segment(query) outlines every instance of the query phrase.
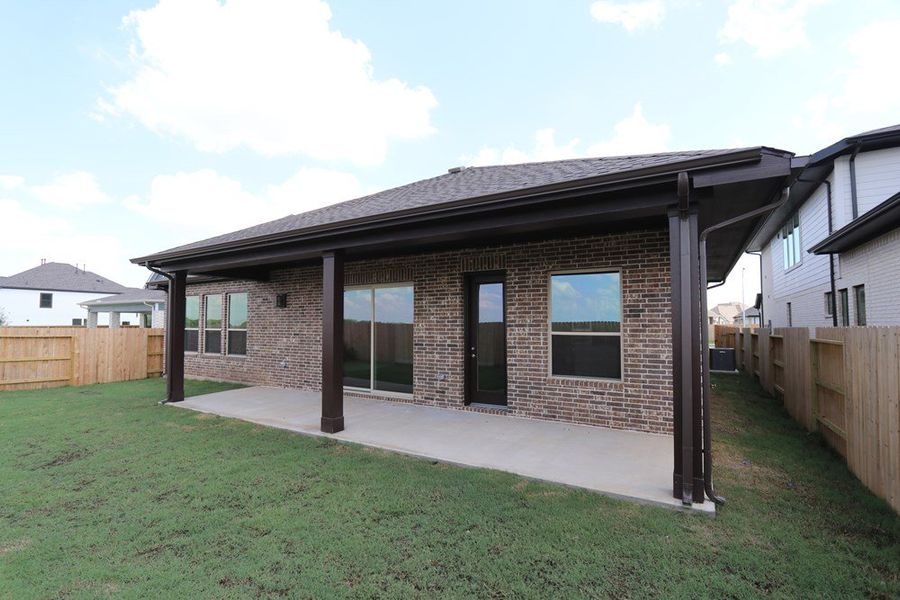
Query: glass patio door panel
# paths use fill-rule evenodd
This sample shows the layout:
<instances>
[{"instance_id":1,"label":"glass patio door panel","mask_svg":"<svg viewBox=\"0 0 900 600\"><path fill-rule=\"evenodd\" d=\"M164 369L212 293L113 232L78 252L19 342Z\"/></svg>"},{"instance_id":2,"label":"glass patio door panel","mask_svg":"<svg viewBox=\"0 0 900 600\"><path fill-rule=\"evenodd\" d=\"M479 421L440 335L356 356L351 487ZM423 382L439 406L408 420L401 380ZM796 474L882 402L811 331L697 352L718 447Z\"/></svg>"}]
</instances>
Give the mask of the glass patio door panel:
<instances>
[{"instance_id":1,"label":"glass patio door panel","mask_svg":"<svg viewBox=\"0 0 900 600\"><path fill-rule=\"evenodd\" d=\"M344 340L343 385L351 387L370 388L372 375L371 367L372 331L372 289L364 290L348 290L344 292Z\"/></svg>"},{"instance_id":2,"label":"glass patio door panel","mask_svg":"<svg viewBox=\"0 0 900 600\"><path fill-rule=\"evenodd\" d=\"M505 303L505 284L503 275L495 273L477 273L467 277L466 345L466 403L484 403L502 405L506 405L507 377Z\"/></svg>"},{"instance_id":3,"label":"glass patio door panel","mask_svg":"<svg viewBox=\"0 0 900 600\"><path fill-rule=\"evenodd\" d=\"M406 393L413 393L413 287L398 287L396 288L375 288L374 293L374 342L374 367L373 388L379 390Z\"/></svg>"},{"instance_id":4,"label":"glass patio door panel","mask_svg":"<svg viewBox=\"0 0 900 600\"><path fill-rule=\"evenodd\" d=\"M349 387L401 393L413 393L413 288L409 286L397 286L344 290L344 385Z\"/></svg>"},{"instance_id":5,"label":"glass patio door panel","mask_svg":"<svg viewBox=\"0 0 900 600\"><path fill-rule=\"evenodd\" d=\"M478 321L476 339L477 367L477 376L476 389L480 391L501 392L506 390L506 354L503 282L478 284Z\"/></svg>"}]
</instances>

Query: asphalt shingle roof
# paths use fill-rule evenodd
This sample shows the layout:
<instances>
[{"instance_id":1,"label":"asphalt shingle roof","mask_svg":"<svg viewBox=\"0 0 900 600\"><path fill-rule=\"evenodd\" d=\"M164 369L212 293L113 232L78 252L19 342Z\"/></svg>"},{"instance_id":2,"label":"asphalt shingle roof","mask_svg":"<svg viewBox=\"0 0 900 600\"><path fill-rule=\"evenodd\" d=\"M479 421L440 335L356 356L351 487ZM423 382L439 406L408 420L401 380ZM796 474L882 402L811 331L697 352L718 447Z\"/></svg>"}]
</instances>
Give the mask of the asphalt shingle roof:
<instances>
[{"instance_id":1,"label":"asphalt shingle roof","mask_svg":"<svg viewBox=\"0 0 900 600\"><path fill-rule=\"evenodd\" d=\"M7 288L100 293L108 293L112 294L124 292L128 288L94 273L76 268L73 264L49 262L39 266L8 277L0 277L0 288Z\"/></svg>"},{"instance_id":2,"label":"asphalt shingle roof","mask_svg":"<svg viewBox=\"0 0 900 600\"><path fill-rule=\"evenodd\" d=\"M257 237L289 232L403 211L419 209L497 194L511 192L605 175L609 175L735 153L747 149L717 149L628 156L589 158L481 167L469 167L457 172L445 174L307 212L292 215L244 229L170 249L163 253L198 249L225 243L243 241Z\"/></svg>"},{"instance_id":3,"label":"asphalt shingle roof","mask_svg":"<svg viewBox=\"0 0 900 600\"><path fill-rule=\"evenodd\" d=\"M81 303L82 306L97 306L145 303L165 303L167 295L165 291L140 288L127 288L124 292L117 294L96 299Z\"/></svg>"}]
</instances>

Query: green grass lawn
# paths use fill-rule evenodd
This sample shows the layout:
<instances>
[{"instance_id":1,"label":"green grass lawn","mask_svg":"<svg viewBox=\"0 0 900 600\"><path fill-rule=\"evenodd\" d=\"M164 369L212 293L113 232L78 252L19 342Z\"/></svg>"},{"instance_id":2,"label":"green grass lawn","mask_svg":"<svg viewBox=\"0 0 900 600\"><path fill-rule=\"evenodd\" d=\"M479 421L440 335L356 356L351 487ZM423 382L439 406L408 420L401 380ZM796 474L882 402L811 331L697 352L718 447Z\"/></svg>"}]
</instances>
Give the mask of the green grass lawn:
<instances>
[{"instance_id":1,"label":"green grass lawn","mask_svg":"<svg viewBox=\"0 0 900 600\"><path fill-rule=\"evenodd\" d=\"M715 425L718 489L729 501L716 518L627 503L497 472L459 468L155 404L165 389L161 380L0 394L0 597L317 597L710 597L898 597L900 593L900 518L857 483L837 457L790 421L782 409L748 380L734 376L715 379ZM224 389L222 384L187 382L189 395Z\"/></svg>"}]
</instances>

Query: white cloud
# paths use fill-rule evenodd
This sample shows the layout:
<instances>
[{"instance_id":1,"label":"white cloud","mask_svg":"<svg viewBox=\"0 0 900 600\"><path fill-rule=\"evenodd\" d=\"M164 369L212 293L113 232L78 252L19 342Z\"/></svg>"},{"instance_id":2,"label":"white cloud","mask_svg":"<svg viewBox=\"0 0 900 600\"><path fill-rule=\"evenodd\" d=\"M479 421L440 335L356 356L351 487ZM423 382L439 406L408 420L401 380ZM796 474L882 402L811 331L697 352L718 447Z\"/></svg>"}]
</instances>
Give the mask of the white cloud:
<instances>
[{"instance_id":1,"label":"white cloud","mask_svg":"<svg viewBox=\"0 0 900 600\"><path fill-rule=\"evenodd\" d=\"M627 2L617 2L610 0L597 0L590 6L590 12L594 19L602 23L608 23L620 25L628 31L632 32L644 27L660 25L664 17L665 7L662 0L647 0Z\"/></svg>"},{"instance_id":2,"label":"white cloud","mask_svg":"<svg viewBox=\"0 0 900 600\"><path fill-rule=\"evenodd\" d=\"M20 187L24 184L24 178L19 176L7 175L0 175L0 189L11 190Z\"/></svg>"},{"instance_id":3,"label":"white cloud","mask_svg":"<svg viewBox=\"0 0 900 600\"><path fill-rule=\"evenodd\" d=\"M41 257L52 261L83 265L88 269L125 285L134 285L144 277L143 269L130 265L127 260L127 254L120 239L113 234L88 234L80 230L70 219L43 214L13 198L0 198L0 213L5 223L15 224L4 229L4 235L0 236L0 252L4 275L10 275L39 265Z\"/></svg>"},{"instance_id":4,"label":"white cloud","mask_svg":"<svg viewBox=\"0 0 900 600\"><path fill-rule=\"evenodd\" d=\"M45 203L64 210L77 211L89 206L107 203L111 200L100 188L94 175L83 171L78 171L57 176L48 184L30 187L30 190L34 196Z\"/></svg>"},{"instance_id":5,"label":"white cloud","mask_svg":"<svg viewBox=\"0 0 900 600\"><path fill-rule=\"evenodd\" d=\"M633 108L632 114L615 124L610 138L589 144L585 150L580 149L581 141L578 137L561 144L556 142L554 129L548 128L536 131L534 147L529 151L522 150L513 145L508 146L502 150L494 147L483 147L473 156L462 156L463 161L474 166L521 163L525 162L558 160L588 156L610 156L659 152L667 150L671 134L670 127L665 124L652 124L644 117L641 104L637 103Z\"/></svg>"},{"instance_id":6,"label":"white cloud","mask_svg":"<svg viewBox=\"0 0 900 600\"><path fill-rule=\"evenodd\" d=\"M619 122L614 127L614 133L612 138L590 145L586 153L591 156L609 156L661 152L667 150L671 135L670 127L666 124L652 124L644 117L641 104L639 103L634 106L632 114Z\"/></svg>"},{"instance_id":7,"label":"white cloud","mask_svg":"<svg viewBox=\"0 0 900 600\"><path fill-rule=\"evenodd\" d=\"M203 151L224 152L243 146L265 155L303 154L321 160L348 159L360 164L380 164L390 140L419 138L433 132L429 114L437 103L431 91L424 86L412 87L399 79L376 79L369 50L361 41L349 39L328 25L332 14L327 4L319 0L232 0L222 3L215 0L162 0L154 8L130 12L123 25L136 35L131 54L136 69L129 81L109 89L109 97L98 100L99 114L131 114L151 130L183 137Z\"/></svg>"},{"instance_id":8,"label":"white cloud","mask_svg":"<svg viewBox=\"0 0 900 600\"><path fill-rule=\"evenodd\" d=\"M347 173L317 168L304 168L281 184L268 186L263 194L255 194L245 189L240 182L209 169L171 175L161 175L153 178L147 197L131 196L124 201L125 206L160 223L188 228L195 236L219 234L331 204L363 194L360 184L354 176Z\"/></svg>"},{"instance_id":9,"label":"white cloud","mask_svg":"<svg viewBox=\"0 0 900 600\"><path fill-rule=\"evenodd\" d=\"M718 66L726 66L732 63L732 57L726 52L719 52L714 55L714 60Z\"/></svg>"},{"instance_id":10,"label":"white cloud","mask_svg":"<svg viewBox=\"0 0 900 600\"><path fill-rule=\"evenodd\" d=\"M764 58L772 58L790 50L809 46L809 40L806 33L805 21L810 9L824 2L824 0L737 0L729 6L727 21L719 31L719 40L724 43L744 42L753 47L757 56Z\"/></svg>"},{"instance_id":11,"label":"white cloud","mask_svg":"<svg viewBox=\"0 0 900 600\"><path fill-rule=\"evenodd\" d=\"M894 21L875 22L861 28L851 35L846 44L848 54L853 60L851 67L844 72L843 90L835 100L836 106L859 112L870 111L882 111L894 108L900 105L900 78L896 77L897 67L897 59L900 55L900 20Z\"/></svg>"},{"instance_id":12,"label":"white cloud","mask_svg":"<svg viewBox=\"0 0 900 600\"><path fill-rule=\"evenodd\" d=\"M896 70L896 57L900 55L900 20L871 23L855 31L845 42L846 56L849 60L847 66L836 69L831 77L825 80L833 83L830 89L817 91L805 103L803 111L791 120L795 128L810 131L814 139L821 143L827 143L858 132L862 129L879 127L896 122L896 112L900 107L900 79L889 75Z\"/></svg>"}]
</instances>

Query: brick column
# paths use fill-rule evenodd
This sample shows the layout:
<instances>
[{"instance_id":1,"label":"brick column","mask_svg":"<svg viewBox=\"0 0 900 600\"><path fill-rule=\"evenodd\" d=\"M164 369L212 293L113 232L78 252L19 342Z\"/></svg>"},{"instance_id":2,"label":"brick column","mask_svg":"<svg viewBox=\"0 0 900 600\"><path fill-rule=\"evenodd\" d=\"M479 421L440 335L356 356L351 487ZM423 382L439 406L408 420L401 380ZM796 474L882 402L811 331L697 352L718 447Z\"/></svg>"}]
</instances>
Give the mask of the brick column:
<instances>
[{"instance_id":1,"label":"brick column","mask_svg":"<svg viewBox=\"0 0 900 600\"><path fill-rule=\"evenodd\" d=\"M109 328L120 328L120 312L110 312L109 323Z\"/></svg>"},{"instance_id":2,"label":"brick column","mask_svg":"<svg viewBox=\"0 0 900 600\"><path fill-rule=\"evenodd\" d=\"M89 311L87 318L87 328L96 328L98 324L98 313Z\"/></svg>"}]
</instances>

